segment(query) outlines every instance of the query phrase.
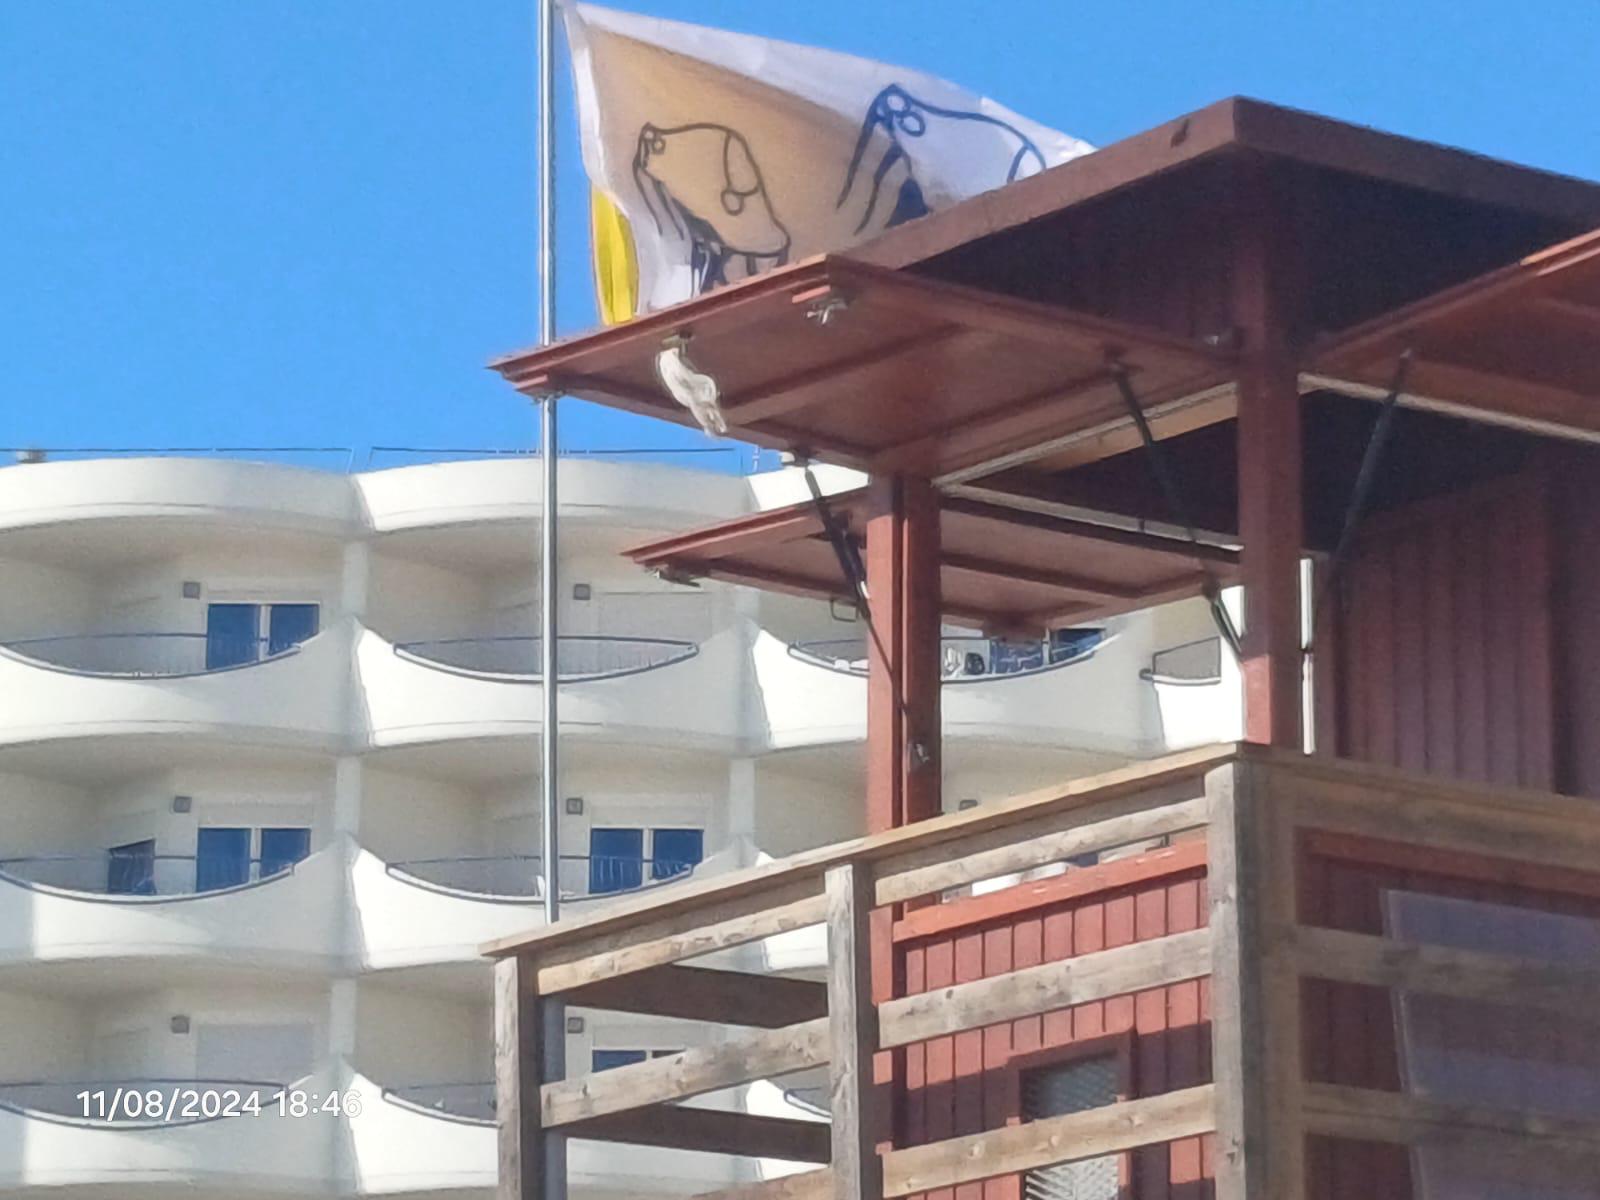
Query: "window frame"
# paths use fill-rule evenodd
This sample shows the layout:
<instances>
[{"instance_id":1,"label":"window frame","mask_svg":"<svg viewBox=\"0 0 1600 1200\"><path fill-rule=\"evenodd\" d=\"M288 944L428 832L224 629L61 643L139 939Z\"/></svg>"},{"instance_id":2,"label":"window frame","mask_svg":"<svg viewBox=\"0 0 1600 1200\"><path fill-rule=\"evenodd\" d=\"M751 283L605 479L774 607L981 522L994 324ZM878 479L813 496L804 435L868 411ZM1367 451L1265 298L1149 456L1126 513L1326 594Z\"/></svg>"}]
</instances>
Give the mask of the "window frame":
<instances>
[{"instance_id":1,"label":"window frame","mask_svg":"<svg viewBox=\"0 0 1600 1200\"><path fill-rule=\"evenodd\" d=\"M1029 1123L1023 1118L1022 1088L1024 1076L1034 1071L1064 1066L1093 1058L1113 1058L1117 1066L1117 1094L1114 1103L1121 1103L1138 1097L1134 1050L1136 1033L1129 1029L1009 1056L1003 1069L1003 1109L1006 1127ZM1117 1152L1119 1200L1127 1200L1135 1194L1134 1154L1130 1151ZM1006 1200L1022 1200L1024 1171L1004 1176Z\"/></svg>"}]
</instances>

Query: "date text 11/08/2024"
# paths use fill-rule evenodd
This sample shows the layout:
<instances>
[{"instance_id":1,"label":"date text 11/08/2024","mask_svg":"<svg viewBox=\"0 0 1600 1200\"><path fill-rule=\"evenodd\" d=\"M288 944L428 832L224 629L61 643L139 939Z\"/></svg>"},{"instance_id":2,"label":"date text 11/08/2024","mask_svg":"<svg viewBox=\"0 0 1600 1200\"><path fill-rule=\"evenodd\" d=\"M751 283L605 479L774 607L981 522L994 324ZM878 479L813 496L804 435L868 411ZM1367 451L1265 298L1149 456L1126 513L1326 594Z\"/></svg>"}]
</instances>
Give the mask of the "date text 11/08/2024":
<instances>
[{"instance_id":1,"label":"date text 11/08/2024","mask_svg":"<svg viewBox=\"0 0 1600 1200\"><path fill-rule=\"evenodd\" d=\"M247 1116L307 1117L319 1115L357 1117L362 1111L362 1098L357 1090L319 1092L284 1088L279 1085L246 1085L242 1087L206 1088L179 1085L155 1087L116 1087L76 1093L82 1117L86 1120L161 1123L173 1123Z\"/></svg>"}]
</instances>

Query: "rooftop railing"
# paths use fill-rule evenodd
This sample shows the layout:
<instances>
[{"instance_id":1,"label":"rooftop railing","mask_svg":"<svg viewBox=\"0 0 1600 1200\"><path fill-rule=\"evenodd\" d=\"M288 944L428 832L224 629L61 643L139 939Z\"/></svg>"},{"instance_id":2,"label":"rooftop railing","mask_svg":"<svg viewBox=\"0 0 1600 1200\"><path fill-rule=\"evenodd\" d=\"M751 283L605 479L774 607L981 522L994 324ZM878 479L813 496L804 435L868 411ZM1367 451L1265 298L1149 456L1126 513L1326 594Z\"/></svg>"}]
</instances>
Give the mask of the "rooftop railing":
<instances>
[{"instance_id":1,"label":"rooftop railing","mask_svg":"<svg viewBox=\"0 0 1600 1200\"><path fill-rule=\"evenodd\" d=\"M534 635L442 639L399 643L394 648L397 655L430 667L473 676L514 681L538 681L542 676L542 639ZM557 671L561 681L586 681L615 678L663 668L694 658L699 652L695 643L673 639L641 637L574 636L557 639Z\"/></svg>"},{"instance_id":2,"label":"rooftop railing","mask_svg":"<svg viewBox=\"0 0 1600 1200\"><path fill-rule=\"evenodd\" d=\"M1091 659L1108 637L1103 629L1062 630L1051 638L1025 642L976 636L947 636L941 639L941 666L943 681L948 684L970 683L987 679L1019 677L1068 666ZM791 644L788 653L804 662L864 678L868 669L866 636L843 639L810 640Z\"/></svg>"},{"instance_id":3,"label":"rooftop railing","mask_svg":"<svg viewBox=\"0 0 1600 1200\"><path fill-rule=\"evenodd\" d=\"M47 668L88 676L119 678L174 678L212 673L254 665L291 655L299 649L298 644L283 644L268 638L225 636L201 633L127 632L40 637L0 642L0 648Z\"/></svg>"},{"instance_id":4,"label":"rooftop railing","mask_svg":"<svg viewBox=\"0 0 1600 1200\"><path fill-rule=\"evenodd\" d=\"M393 446L343 447L303 446L164 446L0 447L0 455L17 465L110 458L201 458L250 461L315 468L343 473L438 463L501 459L539 459L538 448ZM778 469L782 464L777 452L747 445L734 444L717 446L613 447L562 450L559 457L571 459L598 459L691 467L724 474L747 475Z\"/></svg>"},{"instance_id":5,"label":"rooftop railing","mask_svg":"<svg viewBox=\"0 0 1600 1200\"><path fill-rule=\"evenodd\" d=\"M475 896L533 899L543 896L544 878L539 855L503 855L405 860L388 864L389 872L440 890ZM563 897L572 900L595 899L640 891L685 879L692 875L699 863L676 860L622 856L564 855L559 862Z\"/></svg>"}]
</instances>

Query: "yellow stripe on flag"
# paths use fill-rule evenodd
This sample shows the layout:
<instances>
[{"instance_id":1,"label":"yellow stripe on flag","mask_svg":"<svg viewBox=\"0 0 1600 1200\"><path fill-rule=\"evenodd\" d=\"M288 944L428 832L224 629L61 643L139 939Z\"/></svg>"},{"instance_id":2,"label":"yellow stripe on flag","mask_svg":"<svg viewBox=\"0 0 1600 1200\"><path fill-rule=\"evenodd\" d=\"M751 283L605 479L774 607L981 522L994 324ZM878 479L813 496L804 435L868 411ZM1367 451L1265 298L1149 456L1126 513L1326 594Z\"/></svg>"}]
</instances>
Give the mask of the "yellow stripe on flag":
<instances>
[{"instance_id":1,"label":"yellow stripe on flag","mask_svg":"<svg viewBox=\"0 0 1600 1200\"><path fill-rule=\"evenodd\" d=\"M638 311L639 289L639 269L633 233L627 219L604 192L595 187L591 196L591 216L594 272L600 316L605 325L614 325L631 319Z\"/></svg>"}]
</instances>

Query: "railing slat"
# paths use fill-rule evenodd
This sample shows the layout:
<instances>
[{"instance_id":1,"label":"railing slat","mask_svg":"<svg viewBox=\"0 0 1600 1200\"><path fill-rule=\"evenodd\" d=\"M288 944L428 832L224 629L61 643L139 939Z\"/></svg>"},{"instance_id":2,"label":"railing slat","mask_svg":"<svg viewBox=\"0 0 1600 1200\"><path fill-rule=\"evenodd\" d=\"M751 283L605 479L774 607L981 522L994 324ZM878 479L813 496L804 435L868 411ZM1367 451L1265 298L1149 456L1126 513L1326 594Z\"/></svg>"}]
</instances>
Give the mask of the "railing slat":
<instances>
[{"instance_id":1,"label":"railing slat","mask_svg":"<svg viewBox=\"0 0 1600 1200\"><path fill-rule=\"evenodd\" d=\"M1564 1014L1586 1021L1594 1019L1600 988L1600 970L1584 969L1542 960L1389 939L1370 935L1302 926L1296 930L1294 941L1295 958L1301 975L1342 982L1401 988Z\"/></svg>"},{"instance_id":2,"label":"railing slat","mask_svg":"<svg viewBox=\"0 0 1600 1200\"><path fill-rule=\"evenodd\" d=\"M884 1197L894 1197L944 1188L1063 1163L1076 1162L1207 1133L1214 1129L1214 1089L1210 1084L1202 1086L950 1139L927 1145L894 1150L884 1156Z\"/></svg>"},{"instance_id":3,"label":"railing slat","mask_svg":"<svg viewBox=\"0 0 1600 1200\"><path fill-rule=\"evenodd\" d=\"M1305 1086L1306 1122L1309 1132L1328 1137L1409 1145L1439 1141L1483 1143L1498 1153L1545 1153L1552 1149L1585 1157L1600 1167L1600 1122L1509 1110L1454 1104L1420 1096L1362 1088L1318 1083Z\"/></svg>"},{"instance_id":4,"label":"railing slat","mask_svg":"<svg viewBox=\"0 0 1600 1200\"><path fill-rule=\"evenodd\" d=\"M543 1085L542 1122L545 1129L560 1127L597 1117L664 1102L687 1099L720 1089L822 1065L828 1061L828 1021L827 1017L784 1028L747 1033L718 1044L696 1047L676 1054Z\"/></svg>"},{"instance_id":5,"label":"railing slat","mask_svg":"<svg viewBox=\"0 0 1600 1200\"><path fill-rule=\"evenodd\" d=\"M1094 810L1076 810L1029 827L1026 834L1011 826L963 842L972 851L952 859L944 846L926 856L907 855L896 862L897 870L880 876L875 893L878 904L898 903L933 892L1065 861L1073 857L1167 836L1204 825L1209 805L1204 796L1191 797L1194 785L1180 785L1171 789L1173 801L1163 804L1161 796L1146 793L1112 802L1117 808L1102 819L1094 819Z\"/></svg>"},{"instance_id":6,"label":"railing slat","mask_svg":"<svg viewBox=\"0 0 1600 1200\"><path fill-rule=\"evenodd\" d=\"M882 1003L879 1007L880 1040L886 1049L931 1038L1198 978L1211 971L1211 932L1206 928L1035 966Z\"/></svg>"}]
</instances>

